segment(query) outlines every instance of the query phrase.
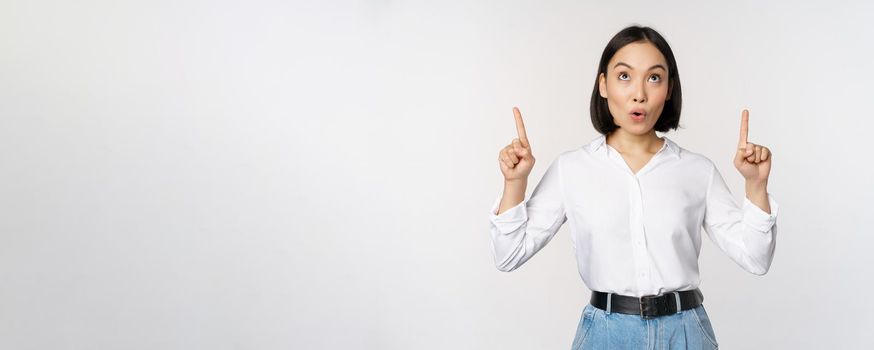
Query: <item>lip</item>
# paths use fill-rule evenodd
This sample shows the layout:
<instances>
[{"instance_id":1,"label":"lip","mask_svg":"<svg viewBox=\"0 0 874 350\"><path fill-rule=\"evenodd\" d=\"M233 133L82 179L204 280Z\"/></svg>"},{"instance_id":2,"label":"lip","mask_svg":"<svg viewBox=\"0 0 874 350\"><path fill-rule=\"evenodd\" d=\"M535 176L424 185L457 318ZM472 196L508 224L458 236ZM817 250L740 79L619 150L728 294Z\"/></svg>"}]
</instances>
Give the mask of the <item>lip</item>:
<instances>
[{"instance_id":1,"label":"lip","mask_svg":"<svg viewBox=\"0 0 874 350\"><path fill-rule=\"evenodd\" d=\"M640 108L633 108L629 113L630 118L635 121L640 121L644 120L646 116L646 112L644 109ZM639 113L642 115L638 116L633 113Z\"/></svg>"}]
</instances>

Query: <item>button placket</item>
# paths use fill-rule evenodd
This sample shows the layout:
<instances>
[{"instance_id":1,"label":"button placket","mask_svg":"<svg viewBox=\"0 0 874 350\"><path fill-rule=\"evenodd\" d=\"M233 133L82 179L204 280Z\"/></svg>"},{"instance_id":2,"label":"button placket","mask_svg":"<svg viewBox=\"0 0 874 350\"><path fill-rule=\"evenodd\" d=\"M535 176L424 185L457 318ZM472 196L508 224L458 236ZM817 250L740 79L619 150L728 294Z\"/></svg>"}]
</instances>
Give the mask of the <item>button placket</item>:
<instances>
[{"instance_id":1,"label":"button placket","mask_svg":"<svg viewBox=\"0 0 874 350\"><path fill-rule=\"evenodd\" d=\"M649 162L635 174L621 155L610 147L605 142L604 146L607 150L607 158L620 168L628 175L629 182L629 191L628 196L629 202L629 227L633 260L636 273L638 288L641 290L650 290L649 266L648 255L646 249L646 241L643 223L643 213L642 194L639 182L639 176L648 171L653 165L654 161L658 161L661 150L651 158Z\"/></svg>"}]
</instances>

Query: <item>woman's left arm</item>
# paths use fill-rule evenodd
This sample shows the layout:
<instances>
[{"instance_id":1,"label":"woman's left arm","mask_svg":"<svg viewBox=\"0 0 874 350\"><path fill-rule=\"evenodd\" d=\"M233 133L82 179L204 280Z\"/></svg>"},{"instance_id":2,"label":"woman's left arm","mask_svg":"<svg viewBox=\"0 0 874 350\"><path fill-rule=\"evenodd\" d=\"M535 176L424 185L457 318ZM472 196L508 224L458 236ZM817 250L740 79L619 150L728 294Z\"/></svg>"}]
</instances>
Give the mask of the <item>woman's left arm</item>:
<instances>
[{"instance_id":1,"label":"woman's left arm","mask_svg":"<svg viewBox=\"0 0 874 350\"><path fill-rule=\"evenodd\" d=\"M746 197L754 204L760 208L769 215L771 212L767 196L767 183L770 172L772 155L770 150L766 147L748 142L749 116L748 110L744 109L742 113L740 132L740 138L734 161L735 166L745 179Z\"/></svg>"},{"instance_id":2,"label":"woman's left arm","mask_svg":"<svg viewBox=\"0 0 874 350\"><path fill-rule=\"evenodd\" d=\"M745 109L742 116L741 133L735 164L746 180L746 196L741 207L735 202L727 185L715 165L711 162L711 170L710 181L705 199L705 212L703 224L712 241L733 260L747 271L757 275L763 275L769 271L775 252L777 231L776 218L780 206L767 191L767 181L770 170L771 158L770 152L767 148L747 142L748 113Z\"/></svg>"}]
</instances>

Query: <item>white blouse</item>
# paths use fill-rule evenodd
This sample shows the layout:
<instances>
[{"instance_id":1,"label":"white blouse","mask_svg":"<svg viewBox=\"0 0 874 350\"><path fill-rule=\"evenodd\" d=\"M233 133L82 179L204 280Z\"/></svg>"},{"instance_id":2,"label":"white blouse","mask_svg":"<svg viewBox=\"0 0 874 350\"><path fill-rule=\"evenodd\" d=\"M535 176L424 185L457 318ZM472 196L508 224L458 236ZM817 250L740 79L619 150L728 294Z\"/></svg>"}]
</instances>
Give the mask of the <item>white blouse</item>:
<instances>
[{"instance_id":1,"label":"white blouse","mask_svg":"<svg viewBox=\"0 0 874 350\"><path fill-rule=\"evenodd\" d=\"M692 290L700 285L698 262L701 244L701 225L715 245L746 271L760 276L768 271L775 252L777 204L771 194L767 193L771 214L765 212L745 197L742 208L738 205L714 163L708 157L683 149L666 137L663 147L635 175L617 150L606 143L606 137L601 135L583 147L560 154L548 168L528 199L496 216L501 197L495 201L489 216L491 224L491 249L498 270L509 272L521 266L548 243L565 222L569 223L572 244L581 278L590 290L633 296L658 295L672 291Z\"/></svg>"}]
</instances>

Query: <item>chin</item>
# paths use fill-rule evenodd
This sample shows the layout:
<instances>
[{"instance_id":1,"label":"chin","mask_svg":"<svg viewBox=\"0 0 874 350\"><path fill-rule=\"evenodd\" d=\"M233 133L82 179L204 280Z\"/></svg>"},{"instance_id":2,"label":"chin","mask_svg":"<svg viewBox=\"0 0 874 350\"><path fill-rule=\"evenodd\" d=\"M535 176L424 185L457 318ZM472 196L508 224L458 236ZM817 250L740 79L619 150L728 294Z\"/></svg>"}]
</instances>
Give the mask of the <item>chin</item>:
<instances>
[{"instance_id":1,"label":"chin","mask_svg":"<svg viewBox=\"0 0 874 350\"><path fill-rule=\"evenodd\" d=\"M628 127L620 126L621 129L625 132L630 134L637 135L637 136L649 134L653 129L652 127L648 127L636 126Z\"/></svg>"}]
</instances>

